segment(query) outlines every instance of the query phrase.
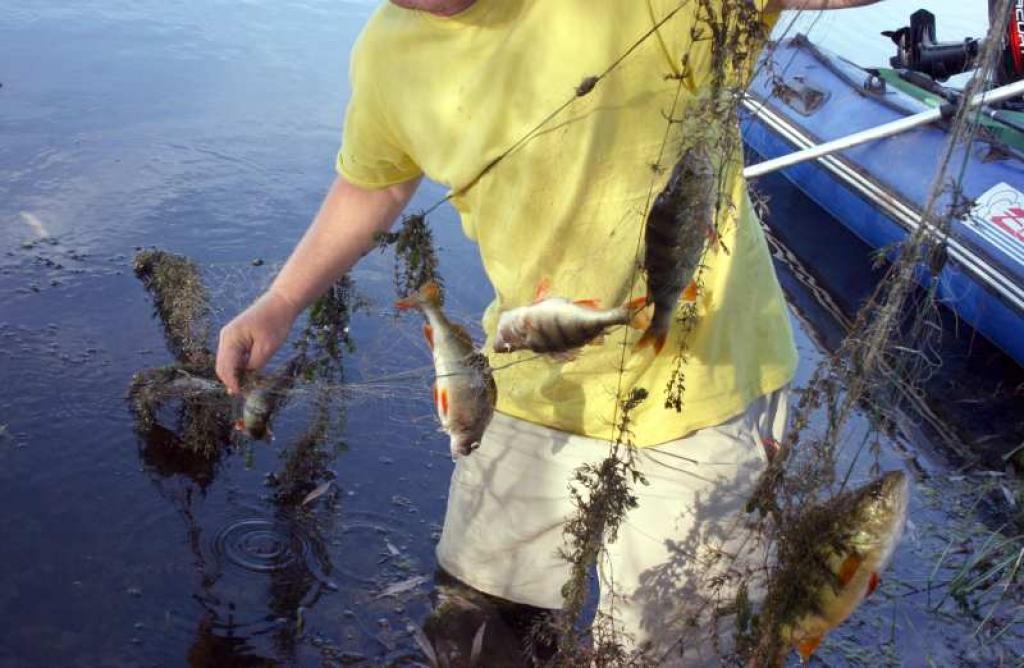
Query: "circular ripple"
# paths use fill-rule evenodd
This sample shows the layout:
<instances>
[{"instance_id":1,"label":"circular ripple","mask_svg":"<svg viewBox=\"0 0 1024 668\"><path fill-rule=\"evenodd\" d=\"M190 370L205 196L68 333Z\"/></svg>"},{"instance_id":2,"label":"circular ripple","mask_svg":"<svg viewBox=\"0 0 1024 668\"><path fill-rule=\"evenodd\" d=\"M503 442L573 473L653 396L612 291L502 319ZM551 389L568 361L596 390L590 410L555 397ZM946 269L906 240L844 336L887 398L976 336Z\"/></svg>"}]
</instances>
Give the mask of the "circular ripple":
<instances>
[{"instance_id":1,"label":"circular ripple","mask_svg":"<svg viewBox=\"0 0 1024 668\"><path fill-rule=\"evenodd\" d=\"M311 546L308 538L299 531L268 520L260 519L249 519L236 522L223 529L217 536L214 543L214 549L219 556L236 565L249 571L265 573L289 568L300 561L307 562L311 555Z\"/></svg>"}]
</instances>

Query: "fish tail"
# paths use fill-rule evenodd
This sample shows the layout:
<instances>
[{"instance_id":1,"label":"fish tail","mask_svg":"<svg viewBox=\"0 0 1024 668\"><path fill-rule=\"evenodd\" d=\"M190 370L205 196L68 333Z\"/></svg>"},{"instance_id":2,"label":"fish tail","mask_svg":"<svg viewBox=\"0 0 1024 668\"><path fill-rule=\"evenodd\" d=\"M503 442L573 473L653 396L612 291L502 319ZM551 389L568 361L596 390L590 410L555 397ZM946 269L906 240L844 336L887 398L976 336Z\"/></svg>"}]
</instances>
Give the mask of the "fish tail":
<instances>
[{"instance_id":1,"label":"fish tail","mask_svg":"<svg viewBox=\"0 0 1024 668\"><path fill-rule=\"evenodd\" d=\"M644 309L648 303L648 299L645 295L628 300L625 304L625 306L629 311L640 310Z\"/></svg>"},{"instance_id":2,"label":"fish tail","mask_svg":"<svg viewBox=\"0 0 1024 668\"><path fill-rule=\"evenodd\" d=\"M656 332L653 328L649 328L636 343L633 350L641 350L648 347L653 347L655 356L659 355L663 348L667 339L667 332Z\"/></svg>"},{"instance_id":3,"label":"fish tail","mask_svg":"<svg viewBox=\"0 0 1024 668\"><path fill-rule=\"evenodd\" d=\"M436 305L440 305L441 299L441 294L440 287L435 281L431 280L421 286L415 293L397 301L393 305L399 310L407 310L419 307L424 304Z\"/></svg>"},{"instance_id":4,"label":"fish tail","mask_svg":"<svg viewBox=\"0 0 1024 668\"><path fill-rule=\"evenodd\" d=\"M654 314L649 325L646 329L644 333L634 346L634 350L638 351L648 347L652 347L656 356L660 353L666 342L671 323L671 310L664 316L665 311L659 311L656 305Z\"/></svg>"},{"instance_id":5,"label":"fish tail","mask_svg":"<svg viewBox=\"0 0 1024 668\"><path fill-rule=\"evenodd\" d=\"M420 306L420 302L418 294L414 293L404 298L398 300L394 302L395 308L401 311L417 308Z\"/></svg>"},{"instance_id":6,"label":"fish tail","mask_svg":"<svg viewBox=\"0 0 1024 668\"><path fill-rule=\"evenodd\" d=\"M651 318L648 312L645 310L647 305L647 297L643 296L628 301L622 306L629 316L629 320L628 324L631 328L643 331L649 329L651 322Z\"/></svg>"}]
</instances>

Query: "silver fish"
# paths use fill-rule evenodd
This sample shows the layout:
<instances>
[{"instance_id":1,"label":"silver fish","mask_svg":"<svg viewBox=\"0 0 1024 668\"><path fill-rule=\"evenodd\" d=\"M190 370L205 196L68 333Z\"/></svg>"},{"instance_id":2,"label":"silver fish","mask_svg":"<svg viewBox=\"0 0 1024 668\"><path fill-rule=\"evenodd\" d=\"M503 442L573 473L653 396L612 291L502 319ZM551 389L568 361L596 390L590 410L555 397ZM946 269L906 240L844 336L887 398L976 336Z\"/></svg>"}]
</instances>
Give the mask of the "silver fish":
<instances>
[{"instance_id":1,"label":"silver fish","mask_svg":"<svg viewBox=\"0 0 1024 668\"><path fill-rule=\"evenodd\" d=\"M646 297L637 298L613 309L602 309L595 300L584 299L572 301L559 297L549 297L547 282L542 281L537 290L535 302L531 305L512 309L501 313L493 345L494 352L510 352L520 350L528 350L538 353L548 353L558 356L571 356L575 350L593 342L597 342L607 329L614 326L628 324L639 329L644 329L649 321L641 312L646 304Z\"/></svg>"}]
</instances>

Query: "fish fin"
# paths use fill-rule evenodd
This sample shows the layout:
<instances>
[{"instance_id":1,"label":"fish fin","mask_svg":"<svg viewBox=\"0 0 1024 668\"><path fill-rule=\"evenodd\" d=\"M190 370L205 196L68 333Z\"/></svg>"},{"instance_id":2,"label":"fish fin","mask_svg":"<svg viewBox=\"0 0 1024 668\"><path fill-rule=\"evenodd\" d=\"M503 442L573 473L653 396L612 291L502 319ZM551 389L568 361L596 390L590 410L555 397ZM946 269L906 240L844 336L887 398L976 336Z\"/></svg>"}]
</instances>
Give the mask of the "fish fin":
<instances>
[{"instance_id":1,"label":"fish fin","mask_svg":"<svg viewBox=\"0 0 1024 668\"><path fill-rule=\"evenodd\" d=\"M635 312L630 320L629 325L631 328L642 331L649 329L651 322L651 318L649 314L646 310L640 310Z\"/></svg>"},{"instance_id":2,"label":"fish fin","mask_svg":"<svg viewBox=\"0 0 1024 668\"><path fill-rule=\"evenodd\" d=\"M550 279L546 277L539 281L536 287L534 298L534 303L538 303L546 299L550 290Z\"/></svg>"},{"instance_id":3,"label":"fish fin","mask_svg":"<svg viewBox=\"0 0 1024 668\"><path fill-rule=\"evenodd\" d=\"M598 346L604 344L606 337L603 333L596 336L589 341L587 345L593 345Z\"/></svg>"},{"instance_id":4,"label":"fish fin","mask_svg":"<svg viewBox=\"0 0 1024 668\"><path fill-rule=\"evenodd\" d=\"M695 280L691 280L691 281L684 290L682 294L682 300L686 302L694 302L697 300L699 289Z\"/></svg>"},{"instance_id":5,"label":"fish fin","mask_svg":"<svg viewBox=\"0 0 1024 668\"><path fill-rule=\"evenodd\" d=\"M881 579L878 573L873 571L869 579L867 591L865 596L870 596L877 588L881 581Z\"/></svg>"},{"instance_id":6,"label":"fish fin","mask_svg":"<svg viewBox=\"0 0 1024 668\"><path fill-rule=\"evenodd\" d=\"M577 299L573 303L583 307L591 309L596 310L600 309L600 304L599 300L593 299Z\"/></svg>"},{"instance_id":7,"label":"fish fin","mask_svg":"<svg viewBox=\"0 0 1024 668\"><path fill-rule=\"evenodd\" d=\"M629 311L644 309L647 306L648 300L646 296L642 296L629 300L625 304L625 305Z\"/></svg>"},{"instance_id":8,"label":"fish fin","mask_svg":"<svg viewBox=\"0 0 1024 668\"><path fill-rule=\"evenodd\" d=\"M446 416L448 415L449 405L449 399L448 390L445 388L440 391L440 395L442 414Z\"/></svg>"},{"instance_id":9,"label":"fish fin","mask_svg":"<svg viewBox=\"0 0 1024 668\"><path fill-rule=\"evenodd\" d=\"M418 301L415 296L412 296L397 300L394 304L394 307L399 310L407 310L415 308L418 306Z\"/></svg>"},{"instance_id":10,"label":"fish fin","mask_svg":"<svg viewBox=\"0 0 1024 668\"><path fill-rule=\"evenodd\" d=\"M432 304L439 305L441 302L441 290L439 285L435 280L430 280L420 287L418 292L419 296L422 300Z\"/></svg>"},{"instance_id":11,"label":"fish fin","mask_svg":"<svg viewBox=\"0 0 1024 668\"><path fill-rule=\"evenodd\" d=\"M577 357L577 350L571 350L569 351L565 351L549 353L549 356L553 359L561 363L566 363L574 361Z\"/></svg>"},{"instance_id":12,"label":"fish fin","mask_svg":"<svg viewBox=\"0 0 1024 668\"><path fill-rule=\"evenodd\" d=\"M823 640L824 635L818 635L805 638L796 644L796 648L803 661L806 662L814 652Z\"/></svg>"},{"instance_id":13,"label":"fish fin","mask_svg":"<svg viewBox=\"0 0 1024 668\"><path fill-rule=\"evenodd\" d=\"M648 328L643 335L634 346L634 350L640 350L647 347L653 347L655 356L659 354L663 348L667 339L667 332L654 332L652 329Z\"/></svg>"},{"instance_id":14,"label":"fish fin","mask_svg":"<svg viewBox=\"0 0 1024 668\"><path fill-rule=\"evenodd\" d=\"M721 237L716 227L712 225L708 227L707 235L708 239L709 247L712 253L716 253L717 254L722 246Z\"/></svg>"},{"instance_id":15,"label":"fish fin","mask_svg":"<svg viewBox=\"0 0 1024 668\"><path fill-rule=\"evenodd\" d=\"M432 351L434 347L433 330L431 325L427 323L424 323L423 328L423 333L426 340Z\"/></svg>"},{"instance_id":16,"label":"fish fin","mask_svg":"<svg viewBox=\"0 0 1024 668\"><path fill-rule=\"evenodd\" d=\"M438 387L435 381L432 388L433 398L433 402L436 408L438 406L439 392Z\"/></svg>"},{"instance_id":17,"label":"fish fin","mask_svg":"<svg viewBox=\"0 0 1024 668\"><path fill-rule=\"evenodd\" d=\"M841 585L845 587L851 581L864 560L858 554L850 554L843 562L840 568L838 576Z\"/></svg>"}]
</instances>

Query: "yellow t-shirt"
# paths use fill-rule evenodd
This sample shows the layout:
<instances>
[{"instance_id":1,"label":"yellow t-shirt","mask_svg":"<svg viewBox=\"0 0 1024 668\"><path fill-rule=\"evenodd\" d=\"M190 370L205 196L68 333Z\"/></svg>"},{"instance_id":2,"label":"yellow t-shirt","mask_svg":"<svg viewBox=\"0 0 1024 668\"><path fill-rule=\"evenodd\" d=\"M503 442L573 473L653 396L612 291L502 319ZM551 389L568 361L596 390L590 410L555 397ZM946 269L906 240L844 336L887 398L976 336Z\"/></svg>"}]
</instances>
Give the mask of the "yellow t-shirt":
<instances>
[{"instance_id":1,"label":"yellow t-shirt","mask_svg":"<svg viewBox=\"0 0 1024 668\"><path fill-rule=\"evenodd\" d=\"M568 100L584 78L604 71L679 3L671 0L479 0L462 13L448 19L383 3L366 25L351 58L352 94L337 169L350 183L378 189L423 174L457 192L552 111ZM695 2L690 1L592 90L569 105L453 201L468 237L476 242L497 296L483 316L488 352L500 311L531 303L539 280L549 278L552 294L572 299L596 299L609 307L646 292L641 270L644 212L667 179L681 143L665 116L681 113L709 71L707 43L690 48ZM796 368L796 354L784 300L734 155L729 183L733 204L718 224L727 252L708 254L698 324L688 337L682 411L665 408L665 393L682 335L675 325L661 354L631 348L640 333L620 328L567 363L541 358L495 371L499 411L529 421L596 438L614 439L617 392L643 386L650 395L633 413L632 430L637 446L660 444L742 413L749 402L790 382ZM689 51L690 74L681 87L677 76L682 53ZM494 367L534 355L490 355ZM624 336L630 337L620 380ZM454 277L458 267L440 267Z\"/></svg>"}]
</instances>

